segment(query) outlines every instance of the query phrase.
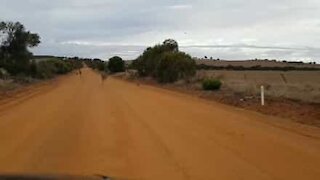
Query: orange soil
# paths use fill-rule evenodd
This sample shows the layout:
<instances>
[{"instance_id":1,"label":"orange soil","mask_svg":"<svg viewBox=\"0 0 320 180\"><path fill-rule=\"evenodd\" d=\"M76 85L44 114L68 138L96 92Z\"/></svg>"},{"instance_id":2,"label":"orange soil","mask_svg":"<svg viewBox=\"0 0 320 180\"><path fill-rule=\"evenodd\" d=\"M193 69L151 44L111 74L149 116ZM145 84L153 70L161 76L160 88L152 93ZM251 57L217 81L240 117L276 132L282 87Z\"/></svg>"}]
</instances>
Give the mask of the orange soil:
<instances>
[{"instance_id":1,"label":"orange soil","mask_svg":"<svg viewBox=\"0 0 320 180\"><path fill-rule=\"evenodd\" d=\"M0 105L0 173L66 174L85 175L101 174L134 179L168 180L191 179L203 180L214 179L244 179L248 180L265 179L311 179L320 179L320 128L306 126L269 116L203 100L183 94L145 85L139 85L111 78L102 83L99 75L88 69L84 69L82 77L75 75L66 76L53 84L51 88L44 87L42 92L23 100L21 96Z\"/></svg>"}]
</instances>

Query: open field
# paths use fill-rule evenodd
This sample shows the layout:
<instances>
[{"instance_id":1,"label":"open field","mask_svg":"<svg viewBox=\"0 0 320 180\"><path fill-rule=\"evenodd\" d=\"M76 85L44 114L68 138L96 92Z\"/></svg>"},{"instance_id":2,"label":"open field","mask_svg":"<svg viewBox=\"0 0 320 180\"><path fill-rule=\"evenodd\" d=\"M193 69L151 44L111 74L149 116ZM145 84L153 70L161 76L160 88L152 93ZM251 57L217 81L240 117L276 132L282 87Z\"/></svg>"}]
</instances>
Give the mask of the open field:
<instances>
[{"instance_id":1,"label":"open field","mask_svg":"<svg viewBox=\"0 0 320 180\"><path fill-rule=\"evenodd\" d=\"M307 102L320 103L320 77L320 71L253 71L234 71L212 70L201 70L197 72L197 79L212 78L216 78L222 80L224 84L224 88L230 89L237 93L242 93L246 95L259 95L260 91L260 86L264 85L266 89L266 95L274 97L283 97L291 99L304 101Z\"/></svg>"},{"instance_id":2,"label":"open field","mask_svg":"<svg viewBox=\"0 0 320 180\"><path fill-rule=\"evenodd\" d=\"M19 98L14 98L0 105L0 140L1 144L0 153L0 173L66 174L85 175L102 174L131 179L173 180L192 179L202 180L215 179L234 180L243 179L251 180L262 179L299 179L312 180L320 178L320 134L319 128L301 125L290 121L256 113L213 102L206 101L183 94L162 89L155 87L130 83L113 78L107 79L103 84L99 75L88 69L84 69L82 77L74 74L64 77L42 88L37 88L38 94L25 98L28 93Z\"/></svg>"},{"instance_id":3,"label":"open field","mask_svg":"<svg viewBox=\"0 0 320 180\"><path fill-rule=\"evenodd\" d=\"M214 60L199 59L195 61L198 65L203 64L210 66L216 66L221 67L234 66L251 67L255 66L268 67L290 67L288 66L299 68L305 68L303 67L312 68L320 68L320 66L319 64L299 63L287 62L283 62L268 60L239 60L235 61L229 60L218 60L220 61Z\"/></svg>"}]
</instances>

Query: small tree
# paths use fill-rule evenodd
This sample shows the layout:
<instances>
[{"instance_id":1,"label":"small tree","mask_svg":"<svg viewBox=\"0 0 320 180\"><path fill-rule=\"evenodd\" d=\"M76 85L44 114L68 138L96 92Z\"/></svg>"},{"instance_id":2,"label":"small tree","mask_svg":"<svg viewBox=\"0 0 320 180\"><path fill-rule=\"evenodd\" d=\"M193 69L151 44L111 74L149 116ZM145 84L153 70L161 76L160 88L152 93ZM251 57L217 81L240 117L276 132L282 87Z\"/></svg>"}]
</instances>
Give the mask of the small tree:
<instances>
[{"instance_id":1,"label":"small tree","mask_svg":"<svg viewBox=\"0 0 320 180\"><path fill-rule=\"evenodd\" d=\"M110 58L108 64L108 68L111 73L124 72L125 70L125 63L123 59L122 61L122 58L117 56L113 56L115 57Z\"/></svg>"},{"instance_id":2,"label":"small tree","mask_svg":"<svg viewBox=\"0 0 320 180\"><path fill-rule=\"evenodd\" d=\"M32 55L32 53L27 49L37 46L40 42L40 38L38 34L35 34L25 30L25 27L21 23L17 22L16 23L10 22L0 22L0 33L1 37L0 54L0 65L6 69L12 74L25 73L29 73L29 61Z\"/></svg>"},{"instance_id":3,"label":"small tree","mask_svg":"<svg viewBox=\"0 0 320 180\"><path fill-rule=\"evenodd\" d=\"M149 76L156 77L157 75L157 68L160 62L162 55L169 52L177 52L179 51L178 42L172 39L167 39L161 44L156 45L152 47L148 47L143 53L142 55L138 57L134 65L137 69L140 76Z\"/></svg>"},{"instance_id":4,"label":"small tree","mask_svg":"<svg viewBox=\"0 0 320 180\"><path fill-rule=\"evenodd\" d=\"M179 51L178 43L172 39L167 39L161 44L156 45L152 47L149 47L133 62L132 67L137 69L140 76L148 76L152 77L156 79L162 83L168 83L177 81L179 79L186 79L194 75L196 71L196 64L194 60L191 56L185 53Z\"/></svg>"}]
</instances>

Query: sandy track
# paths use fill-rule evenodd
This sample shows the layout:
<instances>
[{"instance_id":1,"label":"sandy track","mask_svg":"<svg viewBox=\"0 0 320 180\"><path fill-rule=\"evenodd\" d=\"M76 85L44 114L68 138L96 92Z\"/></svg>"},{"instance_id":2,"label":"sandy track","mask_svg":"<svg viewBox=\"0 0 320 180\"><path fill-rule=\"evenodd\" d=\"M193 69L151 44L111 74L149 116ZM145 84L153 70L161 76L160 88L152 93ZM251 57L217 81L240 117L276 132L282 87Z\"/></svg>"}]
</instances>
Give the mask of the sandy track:
<instances>
[{"instance_id":1,"label":"sandy track","mask_svg":"<svg viewBox=\"0 0 320 180\"><path fill-rule=\"evenodd\" d=\"M85 69L82 78L75 75L68 76L58 81L50 91L47 87L41 93L21 102L10 106L0 105L0 173L7 173L67 174L84 175L102 174L135 179L165 179L169 180L188 179L244 179L248 180L267 179L320 179L320 129L297 125L285 120L278 124L275 118L215 103L209 102L181 94L147 86L141 86L110 78L102 84L99 76L89 69Z\"/></svg>"}]
</instances>

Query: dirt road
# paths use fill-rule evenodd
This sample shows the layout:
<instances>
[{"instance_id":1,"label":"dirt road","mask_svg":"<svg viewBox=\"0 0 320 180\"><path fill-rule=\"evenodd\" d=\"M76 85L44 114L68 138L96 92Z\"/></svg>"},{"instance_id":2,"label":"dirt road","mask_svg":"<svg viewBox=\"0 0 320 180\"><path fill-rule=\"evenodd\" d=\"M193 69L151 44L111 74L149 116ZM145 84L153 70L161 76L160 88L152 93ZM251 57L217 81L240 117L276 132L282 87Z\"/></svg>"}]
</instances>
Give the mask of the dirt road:
<instances>
[{"instance_id":1,"label":"dirt road","mask_svg":"<svg viewBox=\"0 0 320 180\"><path fill-rule=\"evenodd\" d=\"M134 84L111 78L102 83L99 75L88 69L84 69L82 77L71 75L62 78L49 87L45 87L35 95L27 98L20 97L0 106L0 173L63 174L88 175L101 174L134 179L169 180L189 179L206 180L212 179L223 180L243 179L248 180L275 179L292 180L296 179L313 180L320 179L320 129L294 124L288 121L243 110L169 91L148 86Z\"/></svg>"}]
</instances>

